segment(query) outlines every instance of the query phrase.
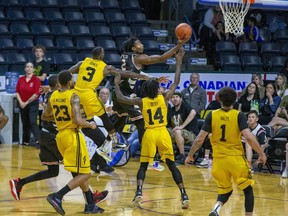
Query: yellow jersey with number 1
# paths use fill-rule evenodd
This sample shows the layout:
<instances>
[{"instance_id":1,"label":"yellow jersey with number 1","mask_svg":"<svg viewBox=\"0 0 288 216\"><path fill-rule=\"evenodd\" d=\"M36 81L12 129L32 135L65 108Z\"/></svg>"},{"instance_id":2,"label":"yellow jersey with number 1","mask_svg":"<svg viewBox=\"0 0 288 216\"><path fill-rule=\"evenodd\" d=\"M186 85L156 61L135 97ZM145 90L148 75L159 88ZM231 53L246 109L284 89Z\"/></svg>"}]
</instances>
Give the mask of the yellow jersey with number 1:
<instances>
[{"instance_id":1,"label":"yellow jersey with number 1","mask_svg":"<svg viewBox=\"0 0 288 216\"><path fill-rule=\"evenodd\" d=\"M165 101L163 95L158 95L157 97L153 99L146 97L142 99L142 113L145 123L145 129L160 127L166 126L167 124L167 106Z\"/></svg>"},{"instance_id":2,"label":"yellow jersey with number 1","mask_svg":"<svg viewBox=\"0 0 288 216\"><path fill-rule=\"evenodd\" d=\"M72 95L74 94L72 90L67 90L63 92L62 92L58 90L53 92L50 98L50 103L53 110L53 114L55 121L57 127L59 131L65 129L73 129L78 127L74 122L73 118L72 109L71 103L70 103Z\"/></svg>"},{"instance_id":3,"label":"yellow jersey with number 1","mask_svg":"<svg viewBox=\"0 0 288 216\"><path fill-rule=\"evenodd\" d=\"M95 91L104 79L104 69L106 65L106 63L101 60L98 60L90 58L85 58L80 67L78 72L78 76L74 87L76 89L91 89Z\"/></svg>"}]
</instances>

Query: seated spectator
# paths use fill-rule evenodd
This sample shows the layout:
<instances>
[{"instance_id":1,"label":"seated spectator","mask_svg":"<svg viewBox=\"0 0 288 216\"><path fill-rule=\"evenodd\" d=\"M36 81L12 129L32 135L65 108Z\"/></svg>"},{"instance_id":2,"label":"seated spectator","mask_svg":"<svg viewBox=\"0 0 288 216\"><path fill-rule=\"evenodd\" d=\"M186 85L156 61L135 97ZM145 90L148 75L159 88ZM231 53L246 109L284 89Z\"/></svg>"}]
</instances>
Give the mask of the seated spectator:
<instances>
[{"instance_id":1,"label":"seated spectator","mask_svg":"<svg viewBox=\"0 0 288 216\"><path fill-rule=\"evenodd\" d=\"M278 74L275 80L275 86L278 96L280 96L282 98L286 95L288 94L287 84L287 80L286 76L282 74Z\"/></svg>"},{"instance_id":2,"label":"seated spectator","mask_svg":"<svg viewBox=\"0 0 288 216\"><path fill-rule=\"evenodd\" d=\"M110 90L108 88L104 87L102 88L101 88L99 92L99 96L105 107L106 111L106 113L107 113L109 117L113 116L115 113L112 108L113 106L113 102L110 97Z\"/></svg>"},{"instance_id":3,"label":"seated spectator","mask_svg":"<svg viewBox=\"0 0 288 216\"><path fill-rule=\"evenodd\" d=\"M247 16L248 17L254 17L256 19L256 23L255 23L258 28L259 26L259 28L267 26L267 22L265 14L261 11L263 10L257 9L252 9L254 10L250 10Z\"/></svg>"},{"instance_id":4,"label":"seated spectator","mask_svg":"<svg viewBox=\"0 0 288 216\"><path fill-rule=\"evenodd\" d=\"M201 49L205 49L207 54L208 57L211 51L210 42L212 34L216 32L215 24L219 22L219 21L223 21L223 17L220 6L216 6L207 10L204 16L204 19L200 26L199 31L200 42L199 44Z\"/></svg>"},{"instance_id":5,"label":"seated spectator","mask_svg":"<svg viewBox=\"0 0 288 216\"><path fill-rule=\"evenodd\" d=\"M255 136L260 145L263 150L268 146L266 135L266 131L265 130L258 122L259 119L258 114L255 110L251 110L253 111L248 112L248 126L251 131ZM258 165L257 161L252 165L252 161L253 151L250 145L244 140L245 144L246 153L246 157L251 170L252 170L253 173L253 167L255 167L255 169Z\"/></svg>"},{"instance_id":6,"label":"seated spectator","mask_svg":"<svg viewBox=\"0 0 288 216\"><path fill-rule=\"evenodd\" d=\"M0 106L0 130L2 130L6 125L9 119L7 115L5 115L5 112L1 105ZM0 144L2 144L2 137L0 137Z\"/></svg>"},{"instance_id":7,"label":"seated spectator","mask_svg":"<svg viewBox=\"0 0 288 216\"><path fill-rule=\"evenodd\" d=\"M258 114L259 112L259 105L260 99L259 94L258 87L255 82L251 82L247 87L245 90L244 94L241 96L240 97L238 101L239 103L239 108L238 106L239 111L243 112L246 114L252 110L256 110Z\"/></svg>"},{"instance_id":8,"label":"seated spectator","mask_svg":"<svg viewBox=\"0 0 288 216\"><path fill-rule=\"evenodd\" d=\"M258 27L254 24L256 24L256 19L253 17L249 17L248 20L248 26L244 27L244 32L246 41L252 42L256 41L254 42L261 42L262 40L260 36Z\"/></svg>"},{"instance_id":9,"label":"seated spectator","mask_svg":"<svg viewBox=\"0 0 288 216\"><path fill-rule=\"evenodd\" d=\"M259 95L260 99L263 99L265 95L265 91L264 82L263 82L261 73L254 73L256 74L252 74L251 81L252 82L256 83L257 87L258 87Z\"/></svg>"},{"instance_id":10,"label":"seated spectator","mask_svg":"<svg viewBox=\"0 0 288 216\"><path fill-rule=\"evenodd\" d=\"M260 115L259 116L259 123L262 125L267 125L272 119L275 115L276 111L277 110L279 106L281 101L281 97L277 95L276 89L274 85L272 83L268 83L265 89L265 97L260 101L259 106Z\"/></svg>"},{"instance_id":11,"label":"seated spectator","mask_svg":"<svg viewBox=\"0 0 288 216\"><path fill-rule=\"evenodd\" d=\"M282 173L282 178L288 178L288 143L286 143L286 161L285 159L286 162L285 167Z\"/></svg>"},{"instance_id":12,"label":"seated spectator","mask_svg":"<svg viewBox=\"0 0 288 216\"><path fill-rule=\"evenodd\" d=\"M281 127L286 126L288 126L288 95L287 95L283 97L279 106L277 110L276 111L275 115L272 120L268 125L270 125L274 130L276 133Z\"/></svg>"},{"instance_id":13,"label":"seated spectator","mask_svg":"<svg viewBox=\"0 0 288 216\"><path fill-rule=\"evenodd\" d=\"M272 32L270 33L274 33L278 30L282 30L286 29L286 24L285 19L283 15L284 15L282 11L278 10L279 11L276 11L272 14L268 16L267 17L267 21L269 28L269 30Z\"/></svg>"},{"instance_id":14,"label":"seated spectator","mask_svg":"<svg viewBox=\"0 0 288 216\"><path fill-rule=\"evenodd\" d=\"M171 101L174 106L168 109L168 130L172 139L172 142L176 143L180 154L176 158L176 162L181 163L179 164L184 164L185 159L184 148L184 144L187 143L193 144L192 143L199 132L197 119L196 115L196 111L190 107L188 103L182 101L182 94L179 92L174 92L173 97L172 95Z\"/></svg>"}]
</instances>

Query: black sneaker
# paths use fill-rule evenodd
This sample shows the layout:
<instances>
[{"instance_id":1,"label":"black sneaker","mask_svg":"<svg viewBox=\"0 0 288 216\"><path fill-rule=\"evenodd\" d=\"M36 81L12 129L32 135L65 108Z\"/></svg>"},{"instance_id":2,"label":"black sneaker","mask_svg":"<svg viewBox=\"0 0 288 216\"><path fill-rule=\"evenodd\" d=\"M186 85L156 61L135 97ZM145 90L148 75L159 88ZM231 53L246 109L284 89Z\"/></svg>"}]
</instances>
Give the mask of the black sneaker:
<instances>
[{"instance_id":1,"label":"black sneaker","mask_svg":"<svg viewBox=\"0 0 288 216\"><path fill-rule=\"evenodd\" d=\"M143 200L142 191L137 190L135 194L135 196L132 202L132 206L136 206L134 207L139 206L141 205L142 198Z\"/></svg>"},{"instance_id":2,"label":"black sneaker","mask_svg":"<svg viewBox=\"0 0 288 216\"><path fill-rule=\"evenodd\" d=\"M107 190L103 190L105 191L99 192L97 191L93 193L94 201L95 199L95 204L98 204L104 202L107 198L109 192Z\"/></svg>"},{"instance_id":3,"label":"black sneaker","mask_svg":"<svg viewBox=\"0 0 288 216\"><path fill-rule=\"evenodd\" d=\"M184 154L180 154L176 160L175 159L175 163L181 164L185 164L185 162L186 156Z\"/></svg>"},{"instance_id":4,"label":"black sneaker","mask_svg":"<svg viewBox=\"0 0 288 216\"><path fill-rule=\"evenodd\" d=\"M85 206L84 213L86 214L103 213L104 211L105 210L99 207L95 204L89 204L91 205L85 204Z\"/></svg>"},{"instance_id":5,"label":"black sneaker","mask_svg":"<svg viewBox=\"0 0 288 216\"><path fill-rule=\"evenodd\" d=\"M189 207L190 202L187 194L185 193L186 194L182 194L181 197L182 205L182 209L188 209Z\"/></svg>"},{"instance_id":6,"label":"black sneaker","mask_svg":"<svg viewBox=\"0 0 288 216\"><path fill-rule=\"evenodd\" d=\"M99 170L103 172L110 173L114 172L114 168L111 167L107 165L107 166L101 168L100 166L99 169Z\"/></svg>"},{"instance_id":7,"label":"black sneaker","mask_svg":"<svg viewBox=\"0 0 288 216\"><path fill-rule=\"evenodd\" d=\"M63 208L62 207L62 200L54 193L50 194L46 197L46 199L52 206L55 210L55 211L61 215L65 215L65 212Z\"/></svg>"},{"instance_id":8,"label":"black sneaker","mask_svg":"<svg viewBox=\"0 0 288 216\"><path fill-rule=\"evenodd\" d=\"M214 210L210 212L209 215L210 216L219 216L219 214Z\"/></svg>"}]
</instances>

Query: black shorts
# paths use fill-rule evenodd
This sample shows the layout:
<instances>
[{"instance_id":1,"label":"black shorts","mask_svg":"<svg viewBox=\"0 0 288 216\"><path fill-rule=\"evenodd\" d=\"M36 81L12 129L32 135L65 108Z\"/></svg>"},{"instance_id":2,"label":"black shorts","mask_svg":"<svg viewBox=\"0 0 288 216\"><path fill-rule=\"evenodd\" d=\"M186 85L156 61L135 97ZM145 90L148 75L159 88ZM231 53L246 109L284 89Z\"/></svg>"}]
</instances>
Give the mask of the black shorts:
<instances>
[{"instance_id":1,"label":"black shorts","mask_svg":"<svg viewBox=\"0 0 288 216\"><path fill-rule=\"evenodd\" d=\"M40 150L39 157L41 161L41 163L46 165L57 164L61 161L63 160L63 158L59 151L57 147L56 140L56 135L45 131L42 129L40 133L40 141L39 139L40 146Z\"/></svg>"},{"instance_id":2,"label":"black shorts","mask_svg":"<svg viewBox=\"0 0 288 216\"><path fill-rule=\"evenodd\" d=\"M136 106L124 104L119 102L117 99L115 94L113 94L113 111L115 111L120 116L126 113L128 114L132 121L137 120L141 118L143 118L140 109L135 107Z\"/></svg>"}]
</instances>

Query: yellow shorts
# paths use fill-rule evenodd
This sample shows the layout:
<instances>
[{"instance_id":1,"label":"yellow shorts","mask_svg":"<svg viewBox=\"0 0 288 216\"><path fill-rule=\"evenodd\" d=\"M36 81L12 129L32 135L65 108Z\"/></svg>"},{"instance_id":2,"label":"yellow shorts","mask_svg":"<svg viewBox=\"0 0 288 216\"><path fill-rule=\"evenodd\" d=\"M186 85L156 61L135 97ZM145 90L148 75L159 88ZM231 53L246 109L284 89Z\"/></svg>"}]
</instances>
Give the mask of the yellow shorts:
<instances>
[{"instance_id":1,"label":"yellow shorts","mask_svg":"<svg viewBox=\"0 0 288 216\"><path fill-rule=\"evenodd\" d=\"M160 128L146 129L142 139L140 162L149 162L149 165L153 163L157 148L162 160L165 162L167 157L169 160L174 161L174 155L171 138L168 131L167 131L166 127L162 127Z\"/></svg>"},{"instance_id":2,"label":"yellow shorts","mask_svg":"<svg viewBox=\"0 0 288 216\"><path fill-rule=\"evenodd\" d=\"M226 157L215 158L213 159L212 174L216 182L218 189L218 193L220 194L224 194L229 192L233 190L233 189L232 178L234 182L238 187L241 191L242 190L249 186L254 184L249 166L245 157L243 156L224 156Z\"/></svg>"},{"instance_id":3,"label":"yellow shorts","mask_svg":"<svg viewBox=\"0 0 288 216\"><path fill-rule=\"evenodd\" d=\"M91 119L95 116L99 116L103 115L106 111L105 112L105 107L101 100L98 96L96 92L91 89L84 89L82 90L74 89L74 91L80 98L80 102L83 106L86 116L87 119Z\"/></svg>"},{"instance_id":4,"label":"yellow shorts","mask_svg":"<svg viewBox=\"0 0 288 216\"><path fill-rule=\"evenodd\" d=\"M57 148L58 146L59 151L63 157L64 164L64 168L68 171L76 173L87 174L91 173L90 172L90 159L85 140L84 136L81 131L76 131L76 129L66 129L59 131L57 135L56 136Z\"/></svg>"}]
</instances>

